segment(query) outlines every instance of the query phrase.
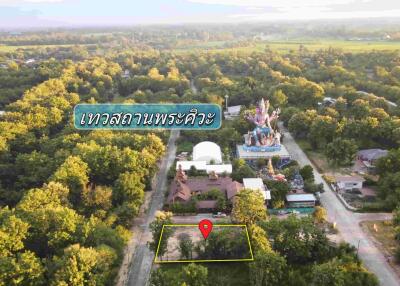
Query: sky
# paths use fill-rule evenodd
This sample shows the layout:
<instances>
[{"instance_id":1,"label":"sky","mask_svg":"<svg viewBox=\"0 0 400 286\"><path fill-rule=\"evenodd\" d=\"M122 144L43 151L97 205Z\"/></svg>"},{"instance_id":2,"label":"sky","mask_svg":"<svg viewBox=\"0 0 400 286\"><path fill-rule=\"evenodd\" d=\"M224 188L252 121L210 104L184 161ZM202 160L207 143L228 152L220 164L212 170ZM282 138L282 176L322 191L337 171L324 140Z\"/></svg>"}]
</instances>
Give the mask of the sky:
<instances>
[{"instance_id":1,"label":"sky","mask_svg":"<svg viewBox=\"0 0 400 286\"><path fill-rule=\"evenodd\" d=\"M400 18L400 0L0 0L0 28L53 27L78 26L104 26L129 25L200 23L234 23L260 21L339 19L392 18Z\"/></svg>"}]
</instances>

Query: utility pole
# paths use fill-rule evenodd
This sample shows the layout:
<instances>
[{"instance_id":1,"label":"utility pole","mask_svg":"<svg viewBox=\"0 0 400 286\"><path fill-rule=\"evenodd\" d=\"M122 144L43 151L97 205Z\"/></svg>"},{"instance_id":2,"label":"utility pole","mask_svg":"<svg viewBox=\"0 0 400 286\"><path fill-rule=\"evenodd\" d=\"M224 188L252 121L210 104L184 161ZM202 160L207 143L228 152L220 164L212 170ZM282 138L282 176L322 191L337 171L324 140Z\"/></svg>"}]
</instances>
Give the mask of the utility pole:
<instances>
[{"instance_id":1,"label":"utility pole","mask_svg":"<svg viewBox=\"0 0 400 286\"><path fill-rule=\"evenodd\" d=\"M228 99L229 97L227 93L225 96L225 99L226 109L228 112Z\"/></svg>"}]
</instances>

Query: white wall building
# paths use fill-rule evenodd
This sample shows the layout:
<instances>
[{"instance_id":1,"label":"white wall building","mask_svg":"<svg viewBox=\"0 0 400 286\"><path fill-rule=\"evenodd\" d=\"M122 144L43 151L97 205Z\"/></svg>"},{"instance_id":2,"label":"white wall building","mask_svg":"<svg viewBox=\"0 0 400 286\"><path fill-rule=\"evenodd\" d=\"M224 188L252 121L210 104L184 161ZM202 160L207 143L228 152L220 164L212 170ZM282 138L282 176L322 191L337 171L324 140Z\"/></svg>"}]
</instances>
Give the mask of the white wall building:
<instances>
[{"instance_id":1,"label":"white wall building","mask_svg":"<svg viewBox=\"0 0 400 286\"><path fill-rule=\"evenodd\" d=\"M222 173L231 174L232 172L232 164L222 164L222 156L220 147L216 144L212 142L208 141L203 142L199 143L193 147L192 161L183 160L176 163L176 170L178 170L180 165L183 171L187 171L191 169L191 167L195 167L197 170L206 171L208 174L214 172L217 174L224 174Z\"/></svg>"},{"instance_id":2,"label":"white wall building","mask_svg":"<svg viewBox=\"0 0 400 286\"><path fill-rule=\"evenodd\" d=\"M186 171L190 170L192 166L196 168L196 170L200 170L205 171L209 174L209 173L214 172L217 174L224 174L222 173L231 174L232 172L232 165L230 164L224 164L210 165L205 161L177 161L176 166L176 170L180 169L179 168L179 164L181 166L182 170Z\"/></svg>"},{"instance_id":3,"label":"white wall building","mask_svg":"<svg viewBox=\"0 0 400 286\"><path fill-rule=\"evenodd\" d=\"M229 106L227 107L227 111L224 112L224 115L225 119L232 119L240 115L241 108L242 106L240 105L236 105L238 106Z\"/></svg>"},{"instance_id":4,"label":"white wall building","mask_svg":"<svg viewBox=\"0 0 400 286\"><path fill-rule=\"evenodd\" d=\"M362 189L363 187L363 182L365 181L364 178L354 175L356 176L336 176L335 178L336 180L336 184L339 190L343 190Z\"/></svg>"},{"instance_id":5,"label":"white wall building","mask_svg":"<svg viewBox=\"0 0 400 286\"><path fill-rule=\"evenodd\" d=\"M258 190L263 194L264 200L271 200L271 195L269 190L267 190L261 178L243 178L243 185L245 189L256 190Z\"/></svg>"}]
</instances>

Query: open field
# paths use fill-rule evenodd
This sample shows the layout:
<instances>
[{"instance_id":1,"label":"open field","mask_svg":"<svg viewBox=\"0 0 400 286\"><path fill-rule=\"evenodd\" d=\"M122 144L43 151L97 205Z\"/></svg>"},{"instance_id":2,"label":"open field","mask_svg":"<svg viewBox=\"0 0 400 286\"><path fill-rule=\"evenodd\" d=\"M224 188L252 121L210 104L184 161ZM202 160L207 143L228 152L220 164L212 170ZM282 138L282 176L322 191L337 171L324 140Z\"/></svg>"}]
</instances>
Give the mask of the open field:
<instances>
[{"instance_id":1,"label":"open field","mask_svg":"<svg viewBox=\"0 0 400 286\"><path fill-rule=\"evenodd\" d=\"M383 251L385 253L391 256L394 256L398 243L395 239L395 230L393 226L390 221L366 221L361 223L362 226L366 228L376 241L379 246ZM377 231L374 230L374 224L376 225Z\"/></svg>"},{"instance_id":2,"label":"open field","mask_svg":"<svg viewBox=\"0 0 400 286\"><path fill-rule=\"evenodd\" d=\"M0 45L0 52L11 52L15 51L19 49L27 50L28 49L50 48L62 47L81 46L89 46L87 45L64 44L62 45L56 44L52 45L26 45L16 46Z\"/></svg>"},{"instance_id":3,"label":"open field","mask_svg":"<svg viewBox=\"0 0 400 286\"><path fill-rule=\"evenodd\" d=\"M223 51L240 52L259 52L264 51L267 46L272 50L276 51L283 54L294 50L298 50L301 45L310 51L314 51L322 49L332 48L341 49L348 52L363 52L375 50L400 50L400 41L357 41L335 40L299 40L277 41L265 41L253 43L249 43L249 45L244 47L226 47L231 42L223 41L218 41L200 42L197 44L191 44L173 49L172 51L178 53L183 53L197 51L202 51L206 50L207 52L216 53ZM59 45L26 45L16 46L0 45L0 52L9 52L21 49L29 49L55 47L65 47L74 46L73 44Z\"/></svg>"},{"instance_id":4,"label":"open field","mask_svg":"<svg viewBox=\"0 0 400 286\"><path fill-rule=\"evenodd\" d=\"M361 226L363 230L373 237L374 244L376 245L385 256L389 258L388 261L399 277L400 275L400 264L396 260L395 256L396 250L399 244L395 239L396 232L394 227L391 221L377 221L367 221L361 222ZM374 228L374 224L377 226L377 232Z\"/></svg>"},{"instance_id":5,"label":"open field","mask_svg":"<svg viewBox=\"0 0 400 286\"><path fill-rule=\"evenodd\" d=\"M301 40L279 41L265 41L252 44L246 47L232 47L234 48L225 47L226 42L223 41L219 42L210 42L205 44L193 45L175 49L174 52L189 52L195 50L206 50L210 52L230 51L235 52L247 52L264 51L267 46L272 50L282 53L287 53L293 50L298 50L301 45L310 51L314 51L322 49L332 48L341 49L348 52L365 52L375 50L400 50L400 41L395 41L391 42L385 41L357 41L335 40L324 40Z\"/></svg>"}]
</instances>

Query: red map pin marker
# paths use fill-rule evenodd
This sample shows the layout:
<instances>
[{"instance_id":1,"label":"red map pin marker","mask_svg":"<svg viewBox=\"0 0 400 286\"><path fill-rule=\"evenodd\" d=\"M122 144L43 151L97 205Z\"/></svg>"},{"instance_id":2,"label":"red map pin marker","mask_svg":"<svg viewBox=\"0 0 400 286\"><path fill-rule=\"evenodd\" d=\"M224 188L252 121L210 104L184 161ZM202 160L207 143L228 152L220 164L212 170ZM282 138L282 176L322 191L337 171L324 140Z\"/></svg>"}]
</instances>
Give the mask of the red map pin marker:
<instances>
[{"instance_id":1,"label":"red map pin marker","mask_svg":"<svg viewBox=\"0 0 400 286\"><path fill-rule=\"evenodd\" d=\"M199 229L201 232L204 238L204 239L208 239L207 238L211 232L213 227L213 223L209 220L207 219L203 219L205 220L200 221L199 225Z\"/></svg>"}]
</instances>

